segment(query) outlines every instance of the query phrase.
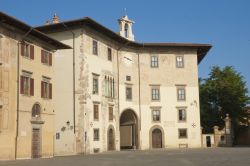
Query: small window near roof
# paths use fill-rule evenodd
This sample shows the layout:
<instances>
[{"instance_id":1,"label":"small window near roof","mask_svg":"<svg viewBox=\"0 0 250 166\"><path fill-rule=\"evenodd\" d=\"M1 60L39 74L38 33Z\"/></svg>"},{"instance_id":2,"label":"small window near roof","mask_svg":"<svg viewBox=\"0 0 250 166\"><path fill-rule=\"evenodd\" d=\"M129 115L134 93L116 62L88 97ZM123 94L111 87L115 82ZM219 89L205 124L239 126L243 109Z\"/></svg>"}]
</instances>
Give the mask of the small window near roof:
<instances>
[{"instance_id":1,"label":"small window near roof","mask_svg":"<svg viewBox=\"0 0 250 166\"><path fill-rule=\"evenodd\" d=\"M98 44L96 40L93 40L93 53L94 55L98 55Z\"/></svg>"},{"instance_id":2,"label":"small window near roof","mask_svg":"<svg viewBox=\"0 0 250 166\"><path fill-rule=\"evenodd\" d=\"M158 68L158 56L151 56L151 67L154 68Z\"/></svg>"},{"instance_id":3,"label":"small window near roof","mask_svg":"<svg viewBox=\"0 0 250 166\"><path fill-rule=\"evenodd\" d=\"M176 67L179 68L183 68L184 66L184 57L182 56L177 56L176 59Z\"/></svg>"},{"instance_id":4,"label":"small window near roof","mask_svg":"<svg viewBox=\"0 0 250 166\"><path fill-rule=\"evenodd\" d=\"M112 61L112 49L110 48L108 48L108 60L111 61Z\"/></svg>"}]
</instances>

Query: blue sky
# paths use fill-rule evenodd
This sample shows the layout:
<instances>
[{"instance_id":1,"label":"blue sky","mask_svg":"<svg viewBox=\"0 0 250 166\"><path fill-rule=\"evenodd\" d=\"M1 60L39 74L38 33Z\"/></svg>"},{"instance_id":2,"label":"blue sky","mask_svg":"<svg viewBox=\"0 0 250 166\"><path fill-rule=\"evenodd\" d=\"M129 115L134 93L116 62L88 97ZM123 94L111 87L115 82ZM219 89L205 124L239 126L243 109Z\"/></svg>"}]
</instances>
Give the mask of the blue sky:
<instances>
[{"instance_id":1,"label":"blue sky","mask_svg":"<svg viewBox=\"0 0 250 166\"><path fill-rule=\"evenodd\" d=\"M117 19L124 15L124 8L126 8L128 16L136 22L133 29L137 41L150 42L178 42L207 43L212 44L213 48L199 66L199 73L200 77L207 77L212 65L218 65L222 67L228 65L234 66L237 71L241 72L247 82L248 89L250 90L250 1L248 0L157 0L69 0L0 0L0 10L19 19L33 26L44 24L46 20L51 19L55 12L62 20L74 19L89 16L105 26L115 31L118 31Z\"/></svg>"}]
</instances>

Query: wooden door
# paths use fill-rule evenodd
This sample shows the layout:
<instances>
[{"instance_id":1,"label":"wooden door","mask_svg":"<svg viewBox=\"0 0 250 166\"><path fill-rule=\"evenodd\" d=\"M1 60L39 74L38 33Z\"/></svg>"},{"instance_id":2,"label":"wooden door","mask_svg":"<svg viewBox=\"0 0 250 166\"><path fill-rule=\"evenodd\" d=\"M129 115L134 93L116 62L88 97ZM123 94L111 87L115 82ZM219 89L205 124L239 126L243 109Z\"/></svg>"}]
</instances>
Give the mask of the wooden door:
<instances>
[{"instance_id":1,"label":"wooden door","mask_svg":"<svg viewBox=\"0 0 250 166\"><path fill-rule=\"evenodd\" d=\"M152 133L152 148L162 148L162 133L160 129L154 129Z\"/></svg>"},{"instance_id":2,"label":"wooden door","mask_svg":"<svg viewBox=\"0 0 250 166\"><path fill-rule=\"evenodd\" d=\"M39 158L40 156L40 129L32 129L32 158Z\"/></svg>"},{"instance_id":3,"label":"wooden door","mask_svg":"<svg viewBox=\"0 0 250 166\"><path fill-rule=\"evenodd\" d=\"M108 150L114 150L114 132L112 128L110 128L108 132Z\"/></svg>"}]
</instances>

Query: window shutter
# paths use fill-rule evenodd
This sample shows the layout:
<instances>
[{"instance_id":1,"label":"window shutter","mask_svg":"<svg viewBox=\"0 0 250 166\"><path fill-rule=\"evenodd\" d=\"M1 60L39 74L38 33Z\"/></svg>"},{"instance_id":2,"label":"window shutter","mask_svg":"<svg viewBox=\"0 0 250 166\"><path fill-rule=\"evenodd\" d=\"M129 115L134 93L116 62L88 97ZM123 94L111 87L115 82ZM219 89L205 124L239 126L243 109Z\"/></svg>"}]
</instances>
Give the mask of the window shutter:
<instances>
[{"instance_id":1,"label":"window shutter","mask_svg":"<svg viewBox=\"0 0 250 166\"><path fill-rule=\"evenodd\" d=\"M33 61L34 57L34 46L32 45L30 45L30 59L32 59Z\"/></svg>"},{"instance_id":2,"label":"window shutter","mask_svg":"<svg viewBox=\"0 0 250 166\"><path fill-rule=\"evenodd\" d=\"M44 90L43 81L41 81L41 98L44 98Z\"/></svg>"},{"instance_id":3,"label":"window shutter","mask_svg":"<svg viewBox=\"0 0 250 166\"><path fill-rule=\"evenodd\" d=\"M44 50L41 50L41 62L44 63Z\"/></svg>"},{"instance_id":4,"label":"window shutter","mask_svg":"<svg viewBox=\"0 0 250 166\"><path fill-rule=\"evenodd\" d=\"M25 43L23 42L21 42L20 46L21 44L21 56L24 56Z\"/></svg>"},{"instance_id":5,"label":"window shutter","mask_svg":"<svg viewBox=\"0 0 250 166\"><path fill-rule=\"evenodd\" d=\"M20 83L20 93L23 94L24 94L24 78L25 77L21 76Z\"/></svg>"},{"instance_id":6,"label":"window shutter","mask_svg":"<svg viewBox=\"0 0 250 166\"><path fill-rule=\"evenodd\" d=\"M52 99L52 84L50 82L49 87L49 98Z\"/></svg>"},{"instance_id":7,"label":"window shutter","mask_svg":"<svg viewBox=\"0 0 250 166\"><path fill-rule=\"evenodd\" d=\"M52 53L49 53L49 65L52 66Z\"/></svg>"},{"instance_id":8,"label":"window shutter","mask_svg":"<svg viewBox=\"0 0 250 166\"><path fill-rule=\"evenodd\" d=\"M30 95L33 96L34 96L34 79L32 78L30 78Z\"/></svg>"}]
</instances>

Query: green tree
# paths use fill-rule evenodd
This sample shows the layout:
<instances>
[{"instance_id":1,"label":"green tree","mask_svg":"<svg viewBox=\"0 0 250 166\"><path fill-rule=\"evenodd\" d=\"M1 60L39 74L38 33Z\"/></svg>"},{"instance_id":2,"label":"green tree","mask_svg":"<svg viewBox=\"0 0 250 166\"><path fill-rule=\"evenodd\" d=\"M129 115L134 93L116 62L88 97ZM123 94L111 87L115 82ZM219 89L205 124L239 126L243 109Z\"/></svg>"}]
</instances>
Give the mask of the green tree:
<instances>
[{"instance_id":1,"label":"green tree","mask_svg":"<svg viewBox=\"0 0 250 166\"><path fill-rule=\"evenodd\" d=\"M243 118L247 116L246 107L250 102L250 99L248 95L248 90L246 86L246 82L244 81L244 77L231 66L227 66L221 69L220 67L214 66L211 71L208 78L204 79L199 79L200 89L201 114L201 123L203 128L205 132L212 132L214 126L216 125L220 127L224 127L224 119L228 113L231 118L234 132L237 132L240 122L244 123L247 121Z\"/></svg>"}]
</instances>

